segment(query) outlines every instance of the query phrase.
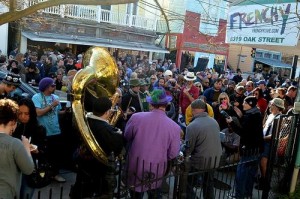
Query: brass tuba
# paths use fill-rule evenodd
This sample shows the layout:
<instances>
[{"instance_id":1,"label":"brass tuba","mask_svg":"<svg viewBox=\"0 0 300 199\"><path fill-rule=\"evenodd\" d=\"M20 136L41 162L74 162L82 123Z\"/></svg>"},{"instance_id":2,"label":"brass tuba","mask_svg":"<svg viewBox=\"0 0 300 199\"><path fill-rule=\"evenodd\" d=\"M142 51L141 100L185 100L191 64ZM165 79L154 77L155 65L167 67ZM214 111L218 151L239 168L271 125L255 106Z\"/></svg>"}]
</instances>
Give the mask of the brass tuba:
<instances>
[{"instance_id":1,"label":"brass tuba","mask_svg":"<svg viewBox=\"0 0 300 199\"><path fill-rule=\"evenodd\" d=\"M85 144L92 153L94 157L106 165L108 161L107 155L103 150L95 138L88 124L88 122L85 116L88 111L92 111L91 107L92 105L92 100L96 99L101 96L105 96L109 97L112 101L114 106L117 101L118 95L116 91L119 81L118 69L116 63L111 55L105 49L98 47L92 47L87 50L84 56L82 64L84 68L77 72L73 80L72 87L73 93L73 97L72 108L76 124ZM110 119L110 121L116 122L118 116L120 115L118 110Z\"/></svg>"}]
</instances>

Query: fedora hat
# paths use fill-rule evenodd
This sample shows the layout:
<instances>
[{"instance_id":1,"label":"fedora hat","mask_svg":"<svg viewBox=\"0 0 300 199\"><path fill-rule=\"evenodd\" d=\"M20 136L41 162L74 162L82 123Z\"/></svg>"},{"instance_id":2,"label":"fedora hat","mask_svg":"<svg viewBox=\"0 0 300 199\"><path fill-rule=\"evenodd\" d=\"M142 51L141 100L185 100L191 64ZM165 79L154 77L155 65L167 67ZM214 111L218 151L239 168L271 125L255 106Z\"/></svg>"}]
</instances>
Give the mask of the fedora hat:
<instances>
[{"instance_id":1,"label":"fedora hat","mask_svg":"<svg viewBox=\"0 0 300 199\"><path fill-rule=\"evenodd\" d=\"M165 90L162 88L155 88L151 93L151 95L146 97L146 101L151 104L156 105L162 105L166 104L172 100L172 97L167 95L166 94Z\"/></svg>"},{"instance_id":2,"label":"fedora hat","mask_svg":"<svg viewBox=\"0 0 300 199\"><path fill-rule=\"evenodd\" d=\"M129 85L132 87L140 86L141 84L139 79L135 78L136 79L130 79Z\"/></svg>"},{"instance_id":3,"label":"fedora hat","mask_svg":"<svg viewBox=\"0 0 300 199\"><path fill-rule=\"evenodd\" d=\"M282 99L278 98L274 98L274 99L270 101L270 103L280 108L285 109L284 102Z\"/></svg>"},{"instance_id":4,"label":"fedora hat","mask_svg":"<svg viewBox=\"0 0 300 199\"><path fill-rule=\"evenodd\" d=\"M196 76L195 76L194 72L187 72L187 73L184 77L185 80L188 81L192 81L196 80Z\"/></svg>"}]
</instances>

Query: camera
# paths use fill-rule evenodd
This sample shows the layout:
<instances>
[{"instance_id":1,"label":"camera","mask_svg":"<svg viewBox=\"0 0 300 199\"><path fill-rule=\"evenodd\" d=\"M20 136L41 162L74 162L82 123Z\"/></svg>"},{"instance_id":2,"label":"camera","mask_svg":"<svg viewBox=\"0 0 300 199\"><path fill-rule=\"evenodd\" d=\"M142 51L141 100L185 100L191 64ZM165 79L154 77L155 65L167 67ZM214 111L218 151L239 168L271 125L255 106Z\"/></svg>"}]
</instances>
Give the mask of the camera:
<instances>
[{"instance_id":1,"label":"camera","mask_svg":"<svg viewBox=\"0 0 300 199\"><path fill-rule=\"evenodd\" d=\"M220 113L223 117L227 119L230 118L230 117L226 111L222 110L221 112L220 110Z\"/></svg>"}]
</instances>

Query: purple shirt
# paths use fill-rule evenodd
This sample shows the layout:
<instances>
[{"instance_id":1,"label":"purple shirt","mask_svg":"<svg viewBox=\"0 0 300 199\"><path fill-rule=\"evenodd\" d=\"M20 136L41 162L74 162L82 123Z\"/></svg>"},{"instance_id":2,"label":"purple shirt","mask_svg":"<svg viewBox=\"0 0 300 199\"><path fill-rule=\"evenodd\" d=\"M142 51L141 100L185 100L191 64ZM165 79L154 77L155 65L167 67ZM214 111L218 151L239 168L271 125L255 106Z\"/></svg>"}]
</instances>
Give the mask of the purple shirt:
<instances>
[{"instance_id":1,"label":"purple shirt","mask_svg":"<svg viewBox=\"0 0 300 199\"><path fill-rule=\"evenodd\" d=\"M133 114L127 123L124 135L129 144L127 164L128 174L128 181L129 185L138 185L143 176L147 176L153 179L160 178L165 174L167 166L167 161L173 159L178 155L180 147L180 135L181 129L174 121L167 117L164 111L156 109L150 112L142 112ZM148 191L149 187L141 186L136 186L135 191L140 192ZM160 187L161 181L152 183L151 190Z\"/></svg>"}]
</instances>

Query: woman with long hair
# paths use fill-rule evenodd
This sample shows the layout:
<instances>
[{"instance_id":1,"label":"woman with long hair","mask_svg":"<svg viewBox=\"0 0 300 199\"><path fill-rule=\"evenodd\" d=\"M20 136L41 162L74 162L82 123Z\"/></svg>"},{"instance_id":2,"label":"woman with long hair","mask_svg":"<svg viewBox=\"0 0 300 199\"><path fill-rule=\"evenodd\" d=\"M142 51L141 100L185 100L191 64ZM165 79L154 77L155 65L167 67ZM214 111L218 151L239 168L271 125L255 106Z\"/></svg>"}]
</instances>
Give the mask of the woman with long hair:
<instances>
[{"instance_id":1,"label":"woman with long hair","mask_svg":"<svg viewBox=\"0 0 300 199\"><path fill-rule=\"evenodd\" d=\"M15 131L17 124L18 112L19 108L17 104L13 101L9 99L0 99L0 147L0 165L0 198L10 199L15 198L19 198L21 183L22 172L23 173L28 175L32 173L34 169L34 164L31 156L30 147L30 143L28 139L24 136L21 137L21 140L11 137L12 133Z\"/></svg>"},{"instance_id":2,"label":"woman with long hair","mask_svg":"<svg viewBox=\"0 0 300 199\"><path fill-rule=\"evenodd\" d=\"M37 158L38 159L40 160L45 150L45 142L46 132L44 127L39 125L38 121L37 120L37 116L35 107L31 99L25 98L19 101L18 124L13 136L20 139L23 135L24 136L32 141L31 142L35 145L37 145L37 149L32 151L31 151L34 162ZM31 176L25 176L24 174L22 181L21 191L20 196L21 199L31 199L33 195L34 191L34 188L29 186L28 182L28 178Z\"/></svg>"},{"instance_id":3,"label":"woman with long hair","mask_svg":"<svg viewBox=\"0 0 300 199\"><path fill-rule=\"evenodd\" d=\"M232 105L230 102L229 96L224 92L223 92L219 95L218 100L218 106L216 107L215 114L215 118L219 124L221 130L228 127L226 120L226 114L230 116L239 118L242 117L242 112L237 107Z\"/></svg>"}]
</instances>

